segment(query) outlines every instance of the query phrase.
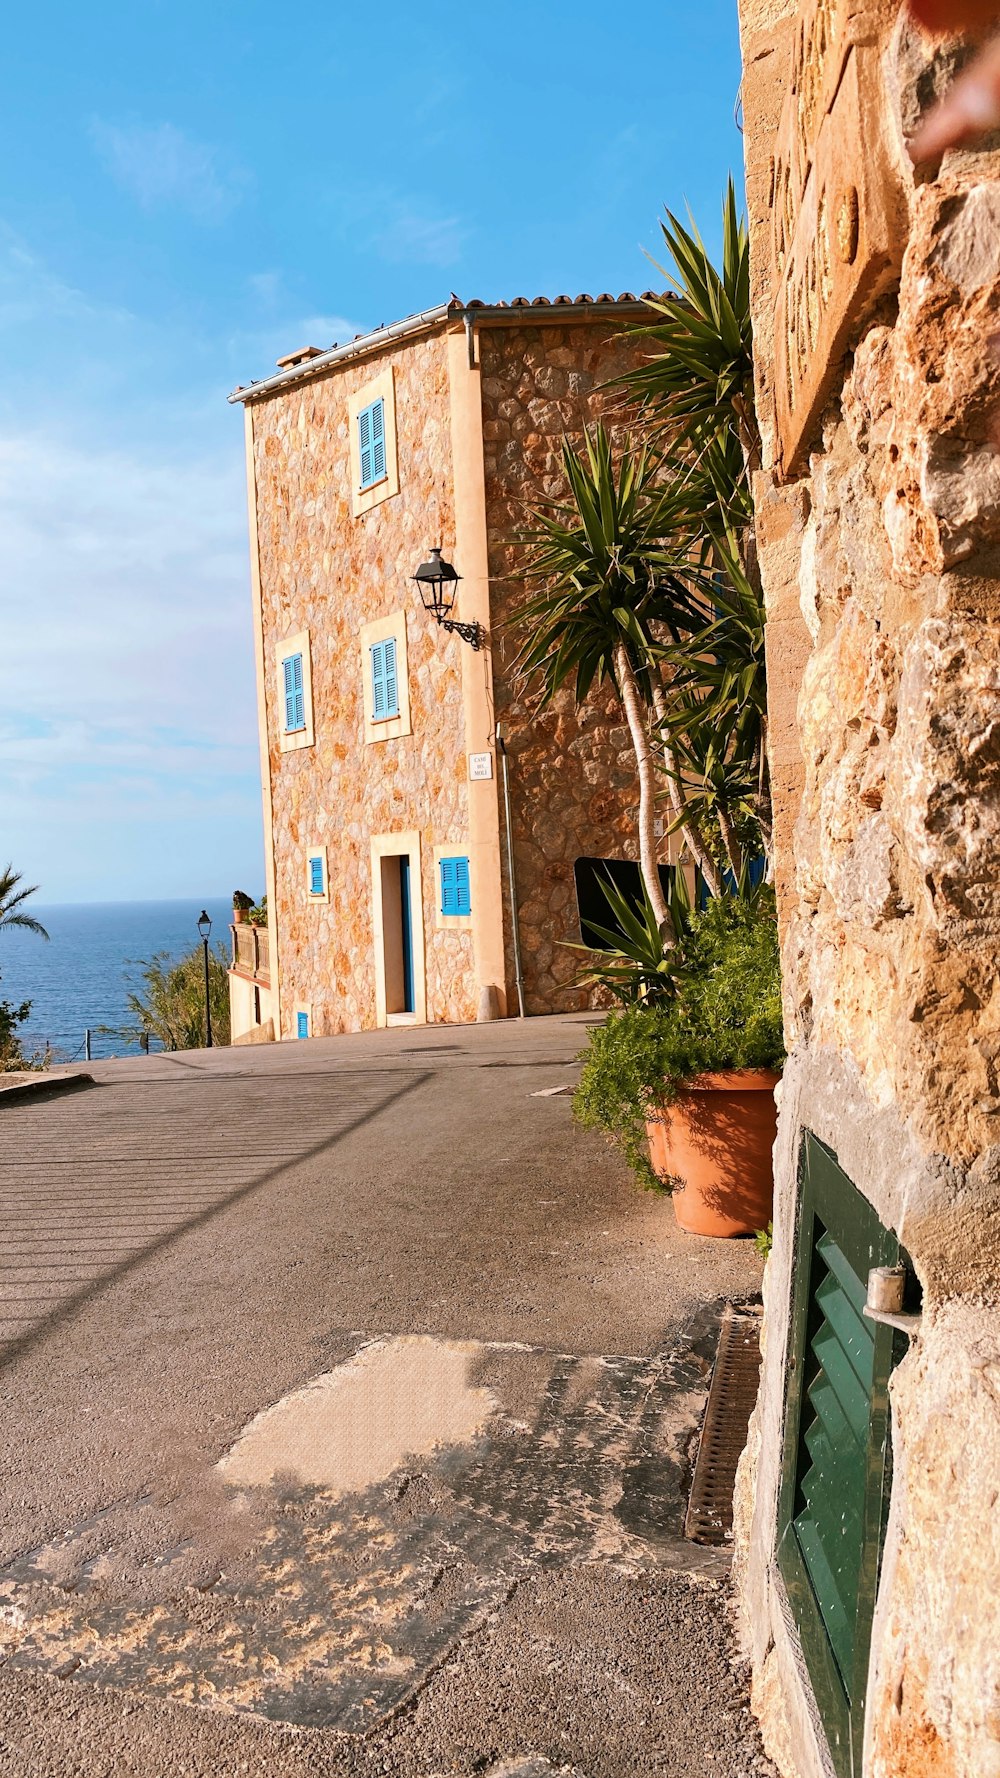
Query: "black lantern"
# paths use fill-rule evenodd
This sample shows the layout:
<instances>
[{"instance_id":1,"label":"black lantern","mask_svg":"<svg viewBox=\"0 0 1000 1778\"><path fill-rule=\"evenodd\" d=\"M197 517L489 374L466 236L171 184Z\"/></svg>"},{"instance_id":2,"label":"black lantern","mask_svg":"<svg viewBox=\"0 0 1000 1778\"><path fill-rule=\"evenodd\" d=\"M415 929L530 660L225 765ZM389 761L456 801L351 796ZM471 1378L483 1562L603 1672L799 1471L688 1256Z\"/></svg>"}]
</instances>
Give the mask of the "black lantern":
<instances>
[{"instance_id":1,"label":"black lantern","mask_svg":"<svg viewBox=\"0 0 1000 1778\"><path fill-rule=\"evenodd\" d=\"M457 634L477 651L482 643L482 629L478 623L467 624L452 620L450 614L454 607L460 577L451 563L443 560L441 547L433 547L428 560L420 564L413 578L419 589L424 609L435 617L437 623L446 630Z\"/></svg>"},{"instance_id":2,"label":"black lantern","mask_svg":"<svg viewBox=\"0 0 1000 1778\"><path fill-rule=\"evenodd\" d=\"M197 920L197 927L203 946L206 1034L206 1047L213 1047L213 1041L211 1023L210 996L209 939L212 925L211 918L204 909Z\"/></svg>"}]
</instances>

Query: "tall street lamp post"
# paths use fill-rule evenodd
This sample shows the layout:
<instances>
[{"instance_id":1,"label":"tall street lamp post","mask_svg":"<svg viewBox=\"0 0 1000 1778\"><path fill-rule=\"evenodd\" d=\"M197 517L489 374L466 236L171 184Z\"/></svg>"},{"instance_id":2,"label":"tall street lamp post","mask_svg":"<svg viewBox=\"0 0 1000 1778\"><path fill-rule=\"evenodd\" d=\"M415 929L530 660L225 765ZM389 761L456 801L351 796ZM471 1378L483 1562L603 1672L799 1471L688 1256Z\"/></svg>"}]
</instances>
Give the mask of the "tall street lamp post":
<instances>
[{"instance_id":1,"label":"tall street lamp post","mask_svg":"<svg viewBox=\"0 0 1000 1778\"><path fill-rule=\"evenodd\" d=\"M210 1006L209 938L211 930L211 920L206 910L203 910L197 922L198 931L203 943L205 995L206 1047L213 1047Z\"/></svg>"}]
</instances>

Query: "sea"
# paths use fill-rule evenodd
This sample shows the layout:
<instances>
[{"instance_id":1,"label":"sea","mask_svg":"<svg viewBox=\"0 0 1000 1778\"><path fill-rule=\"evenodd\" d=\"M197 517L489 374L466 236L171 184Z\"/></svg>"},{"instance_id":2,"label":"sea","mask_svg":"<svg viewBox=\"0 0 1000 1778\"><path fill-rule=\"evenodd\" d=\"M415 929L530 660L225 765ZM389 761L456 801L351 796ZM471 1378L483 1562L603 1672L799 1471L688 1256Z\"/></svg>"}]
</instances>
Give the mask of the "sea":
<instances>
[{"instance_id":1,"label":"sea","mask_svg":"<svg viewBox=\"0 0 1000 1778\"><path fill-rule=\"evenodd\" d=\"M229 957L231 898L206 901L184 900L44 905L30 901L25 908L49 931L49 942L20 929L0 927L0 998L18 1004L27 999L33 1003L29 1020L19 1028L25 1054L51 1049L55 1061L83 1059L88 1027L93 1059L139 1054L139 1046L119 1036L120 1028L131 1022L126 999L130 986L139 986L140 964L163 952L174 962L200 944L197 922L203 907L212 920L211 948L221 945Z\"/></svg>"}]
</instances>

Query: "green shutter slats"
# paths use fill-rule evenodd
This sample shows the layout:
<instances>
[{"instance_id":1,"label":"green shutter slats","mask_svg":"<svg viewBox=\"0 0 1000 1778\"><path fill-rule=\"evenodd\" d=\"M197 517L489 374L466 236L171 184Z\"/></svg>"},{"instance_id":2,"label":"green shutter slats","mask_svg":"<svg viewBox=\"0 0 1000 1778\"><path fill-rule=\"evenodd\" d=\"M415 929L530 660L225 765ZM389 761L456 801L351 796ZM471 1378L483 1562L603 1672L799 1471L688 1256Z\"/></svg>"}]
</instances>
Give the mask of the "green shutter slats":
<instances>
[{"instance_id":1,"label":"green shutter slats","mask_svg":"<svg viewBox=\"0 0 1000 1778\"><path fill-rule=\"evenodd\" d=\"M285 658L283 662L283 682L285 705L285 725L286 733L305 728L303 659L302 654L298 653Z\"/></svg>"},{"instance_id":2,"label":"green shutter slats","mask_svg":"<svg viewBox=\"0 0 1000 1778\"><path fill-rule=\"evenodd\" d=\"M824 1144L804 1130L800 1159L800 1192L778 1532L778 1557L837 1778L856 1778L861 1768L872 1627L891 1470L887 1384L901 1344L891 1330L863 1317L868 1269L904 1258L895 1234L881 1225L871 1204L858 1192Z\"/></svg>"},{"instance_id":3,"label":"green shutter slats","mask_svg":"<svg viewBox=\"0 0 1000 1778\"><path fill-rule=\"evenodd\" d=\"M849 1676L853 1641L849 1617L841 1598L815 1526L807 1515L801 1515L795 1522L796 1533L810 1579L818 1600L833 1652L842 1676Z\"/></svg>"},{"instance_id":4,"label":"green shutter slats","mask_svg":"<svg viewBox=\"0 0 1000 1778\"><path fill-rule=\"evenodd\" d=\"M807 1505L795 1521L796 1529L803 1523L808 1523L823 1554L825 1566L822 1577L816 1575L813 1582L821 1578L826 1587L832 1587L837 1601L843 1609L847 1622L847 1633L839 1653L849 1656L853 1646L852 1613L860 1575L862 1541L859 1536L859 1526L850 1513L844 1517L818 1483L812 1482L806 1491ZM839 1531L832 1530L831 1515L836 1510ZM821 1607L826 1604L825 1596L820 1598Z\"/></svg>"},{"instance_id":5,"label":"green shutter slats","mask_svg":"<svg viewBox=\"0 0 1000 1778\"><path fill-rule=\"evenodd\" d=\"M866 1283L854 1271L850 1263L829 1233L824 1233L817 1242L816 1249L828 1269L833 1275L860 1318L866 1301ZM868 1323L862 1322L863 1327L868 1328Z\"/></svg>"},{"instance_id":6,"label":"green shutter slats","mask_svg":"<svg viewBox=\"0 0 1000 1778\"><path fill-rule=\"evenodd\" d=\"M858 1430L863 1440L867 1437L868 1409L868 1397L853 1368L838 1342L834 1331L826 1323L812 1341L812 1349L832 1387L847 1418Z\"/></svg>"},{"instance_id":7,"label":"green shutter slats","mask_svg":"<svg viewBox=\"0 0 1000 1778\"><path fill-rule=\"evenodd\" d=\"M843 1293L836 1279L829 1274L815 1292L815 1299L822 1310L827 1325L832 1328L867 1396L871 1386L874 1347L873 1324L861 1318Z\"/></svg>"},{"instance_id":8,"label":"green shutter slats","mask_svg":"<svg viewBox=\"0 0 1000 1778\"><path fill-rule=\"evenodd\" d=\"M849 1536L854 1539L855 1556L859 1556L863 1532L864 1473L850 1449L840 1452L831 1445L824 1428L817 1420L806 1432L804 1441L813 1463L803 1479L802 1492L819 1524L828 1523L833 1531L826 1544L830 1552Z\"/></svg>"},{"instance_id":9,"label":"green shutter slats","mask_svg":"<svg viewBox=\"0 0 1000 1778\"><path fill-rule=\"evenodd\" d=\"M852 1445L863 1451L865 1442L864 1429L846 1415L826 1374L821 1372L808 1389L808 1399L818 1419L823 1426L834 1449L851 1450Z\"/></svg>"}]
</instances>

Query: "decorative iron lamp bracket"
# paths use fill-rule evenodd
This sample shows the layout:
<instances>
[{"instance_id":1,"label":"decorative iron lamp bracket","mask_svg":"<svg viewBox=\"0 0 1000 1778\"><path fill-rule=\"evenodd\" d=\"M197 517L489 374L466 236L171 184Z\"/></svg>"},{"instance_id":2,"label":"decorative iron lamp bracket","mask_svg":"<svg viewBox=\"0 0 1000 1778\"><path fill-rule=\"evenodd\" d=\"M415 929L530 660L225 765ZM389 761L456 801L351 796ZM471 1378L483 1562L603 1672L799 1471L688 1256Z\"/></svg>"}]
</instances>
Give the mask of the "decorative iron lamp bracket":
<instances>
[{"instance_id":1,"label":"decorative iron lamp bracket","mask_svg":"<svg viewBox=\"0 0 1000 1778\"><path fill-rule=\"evenodd\" d=\"M484 639L484 630L478 622L466 623L452 619L450 615L455 603L456 591L460 578L452 564L442 559L441 547L436 547L431 550L429 559L421 564L413 577L419 589L424 609L435 618L438 625L447 631L456 634L476 651L481 649Z\"/></svg>"}]
</instances>

